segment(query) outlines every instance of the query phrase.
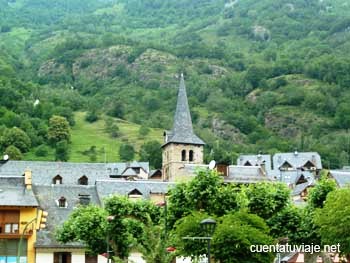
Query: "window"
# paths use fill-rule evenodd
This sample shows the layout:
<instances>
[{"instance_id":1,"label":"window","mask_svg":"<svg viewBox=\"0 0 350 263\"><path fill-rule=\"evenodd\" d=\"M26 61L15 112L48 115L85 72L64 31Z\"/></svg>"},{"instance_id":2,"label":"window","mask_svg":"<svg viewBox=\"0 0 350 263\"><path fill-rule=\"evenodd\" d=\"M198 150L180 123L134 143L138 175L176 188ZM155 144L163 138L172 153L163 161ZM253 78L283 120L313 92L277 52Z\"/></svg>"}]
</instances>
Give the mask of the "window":
<instances>
[{"instance_id":1,"label":"window","mask_svg":"<svg viewBox=\"0 0 350 263\"><path fill-rule=\"evenodd\" d=\"M182 150L181 160L184 161L186 161L186 150Z\"/></svg>"},{"instance_id":2,"label":"window","mask_svg":"<svg viewBox=\"0 0 350 263\"><path fill-rule=\"evenodd\" d=\"M67 206L66 198L62 196L58 201L58 206L62 208L66 208Z\"/></svg>"},{"instance_id":3,"label":"window","mask_svg":"<svg viewBox=\"0 0 350 263\"><path fill-rule=\"evenodd\" d=\"M193 150L190 150L189 153L189 160L190 162L194 161L194 154Z\"/></svg>"},{"instance_id":4,"label":"window","mask_svg":"<svg viewBox=\"0 0 350 263\"><path fill-rule=\"evenodd\" d=\"M85 175L83 176L78 179L78 184L81 185L88 185L88 179Z\"/></svg>"},{"instance_id":5,"label":"window","mask_svg":"<svg viewBox=\"0 0 350 263\"><path fill-rule=\"evenodd\" d=\"M71 263L71 253L67 252L54 252L54 263Z\"/></svg>"},{"instance_id":6,"label":"window","mask_svg":"<svg viewBox=\"0 0 350 263\"><path fill-rule=\"evenodd\" d=\"M13 234L18 233L19 225L19 211L9 210L4 210L0 211L0 234ZM0 245L1 247L1 243Z\"/></svg>"},{"instance_id":7,"label":"window","mask_svg":"<svg viewBox=\"0 0 350 263\"><path fill-rule=\"evenodd\" d=\"M56 175L53 179L53 184L62 184L62 177L60 175Z\"/></svg>"}]
</instances>

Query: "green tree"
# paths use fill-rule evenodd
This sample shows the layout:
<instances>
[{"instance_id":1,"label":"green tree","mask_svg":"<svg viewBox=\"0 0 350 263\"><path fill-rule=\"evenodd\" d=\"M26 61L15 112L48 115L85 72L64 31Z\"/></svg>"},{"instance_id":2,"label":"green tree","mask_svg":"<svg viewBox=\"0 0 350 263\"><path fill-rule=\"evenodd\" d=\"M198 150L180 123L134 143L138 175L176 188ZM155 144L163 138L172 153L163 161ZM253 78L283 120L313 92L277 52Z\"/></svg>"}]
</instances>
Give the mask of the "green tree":
<instances>
[{"instance_id":1,"label":"green tree","mask_svg":"<svg viewBox=\"0 0 350 263\"><path fill-rule=\"evenodd\" d=\"M269 229L263 219L256 215L241 211L233 214L229 214L221 218L213 237L213 255L215 259L223 263L269 263L273 261L274 257L274 253L252 253L250 249L252 245L269 245L273 244L273 239L269 234Z\"/></svg>"},{"instance_id":2,"label":"green tree","mask_svg":"<svg viewBox=\"0 0 350 263\"><path fill-rule=\"evenodd\" d=\"M63 140L56 143L55 160L58 161L68 161L69 157L69 153L68 142L65 140Z\"/></svg>"},{"instance_id":3,"label":"green tree","mask_svg":"<svg viewBox=\"0 0 350 263\"><path fill-rule=\"evenodd\" d=\"M13 128L5 130L5 131L1 139L1 144L3 148L5 148L11 145L14 146L19 149L23 153L28 151L29 150L31 145L31 141L29 137L24 131L19 128L15 127L13 127Z\"/></svg>"},{"instance_id":4,"label":"green tree","mask_svg":"<svg viewBox=\"0 0 350 263\"><path fill-rule=\"evenodd\" d=\"M54 144L58 143L60 141L64 140L68 142L70 141L70 127L68 122L66 118L61 116L57 116L55 115L51 117L49 121L48 136L49 141Z\"/></svg>"},{"instance_id":5,"label":"green tree","mask_svg":"<svg viewBox=\"0 0 350 263\"><path fill-rule=\"evenodd\" d=\"M10 160L21 160L23 157L21 151L16 147L12 145L8 146L3 153L8 155Z\"/></svg>"},{"instance_id":6,"label":"green tree","mask_svg":"<svg viewBox=\"0 0 350 263\"><path fill-rule=\"evenodd\" d=\"M129 161L133 160L135 153L134 147L130 144L126 143L124 144L122 144L119 149L119 155L121 160L124 161Z\"/></svg>"},{"instance_id":7,"label":"green tree","mask_svg":"<svg viewBox=\"0 0 350 263\"><path fill-rule=\"evenodd\" d=\"M246 194L249 201L248 208L250 212L256 214L261 217L265 219L269 219L275 214L279 212L287 206L290 202L290 191L286 185L282 183L277 183L273 184L269 183L258 183L256 184L250 184L246 189Z\"/></svg>"},{"instance_id":8,"label":"green tree","mask_svg":"<svg viewBox=\"0 0 350 263\"><path fill-rule=\"evenodd\" d=\"M150 130L151 129L146 126L142 125L143 126L140 126L139 130L138 134L139 132L139 137L142 138L143 138L147 135L149 134Z\"/></svg>"},{"instance_id":9,"label":"green tree","mask_svg":"<svg viewBox=\"0 0 350 263\"><path fill-rule=\"evenodd\" d=\"M162 161L161 144L157 141L153 140L155 141L150 141L143 144L140 149L140 161L148 161L150 164L150 166L156 169L160 169L162 166Z\"/></svg>"},{"instance_id":10,"label":"green tree","mask_svg":"<svg viewBox=\"0 0 350 263\"><path fill-rule=\"evenodd\" d=\"M338 189L329 193L325 202L323 208L317 210L314 219L315 223L318 228L318 232L321 237L322 243L327 245L340 244L340 250L342 254L346 256L349 261L350 259L350 237L349 233L350 225L350 220L348 220L350 213L350 188L346 188L342 189Z\"/></svg>"},{"instance_id":11,"label":"green tree","mask_svg":"<svg viewBox=\"0 0 350 263\"><path fill-rule=\"evenodd\" d=\"M49 151L48 146L45 145L41 145L37 147L35 151L35 155L39 157L43 157L47 156Z\"/></svg>"},{"instance_id":12,"label":"green tree","mask_svg":"<svg viewBox=\"0 0 350 263\"><path fill-rule=\"evenodd\" d=\"M144 230L145 225L152 223L156 225L159 221L160 209L148 201L143 200L134 202L125 197L118 196L114 196L105 200L105 208L93 206L81 206L74 210L67 221L56 231L56 236L59 241L65 243L73 241L79 241L83 242L93 254L100 254L106 252L107 238L110 246L114 253L116 259L126 260L132 248L136 248L138 244L143 246L148 243ZM94 229L94 234L91 236L91 229Z\"/></svg>"},{"instance_id":13,"label":"green tree","mask_svg":"<svg viewBox=\"0 0 350 263\"><path fill-rule=\"evenodd\" d=\"M216 171L198 170L195 178L186 184L177 184L174 188L170 189L168 211L169 226L172 227L176 221L194 211L200 211L220 216L226 213L236 211L239 207L239 203L241 202L237 196L238 189L233 185L224 185L222 178L218 175Z\"/></svg>"},{"instance_id":14,"label":"green tree","mask_svg":"<svg viewBox=\"0 0 350 263\"><path fill-rule=\"evenodd\" d=\"M308 205L309 205L313 208L322 208L327 197L329 193L335 190L336 188L336 184L334 180L329 179L325 176L322 176L321 178L316 184L310 191L308 197Z\"/></svg>"}]
</instances>

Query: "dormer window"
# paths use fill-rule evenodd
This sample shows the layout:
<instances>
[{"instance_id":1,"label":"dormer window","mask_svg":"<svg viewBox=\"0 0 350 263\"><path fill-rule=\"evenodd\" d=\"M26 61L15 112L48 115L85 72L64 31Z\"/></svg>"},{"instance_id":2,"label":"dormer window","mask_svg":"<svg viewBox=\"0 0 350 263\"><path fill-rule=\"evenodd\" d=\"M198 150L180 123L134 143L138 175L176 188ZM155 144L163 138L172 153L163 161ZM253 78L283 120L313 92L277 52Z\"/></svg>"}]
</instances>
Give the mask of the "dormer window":
<instances>
[{"instance_id":1,"label":"dormer window","mask_svg":"<svg viewBox=\"0 0 350 263\"><path fill-rule=\"evenodd\" d=\"M252 164L248 161L246 161L244 165L245 166L252 166Z\"/></svg>"},{"instance_id":2,"label":"dormer window","mask_svg":"<svg viewBox=\"0 0 350 263\"><path fill-rule=\"evenodd\" d=\"M78 179L78 184L81 185L88 185L88 178L84 175Z\"/></svg>"},{"instance_id":3,"label":"dormer window","mask_svg":"<svg viewBox=\"0 0 350 263\"><path fill-rule=\"evenodd\" d=\"M293 168L293 166L287 161L285 161L280 167L279 169L282 170L292 170Z\"/></svg>"},{"instance_id":4,"label":"dormer window","mask_svg":"<svg viewBox=\"0 0 350 263\"><path fill-rule=\"evenodd\" d=\"M112 169L110 168L108 168L107 171L110 176L112 173Z\"/></svg>"},{"instance_id":5,"label":"dormer window","mask_svg":"<svg viewBox=\"0 0 350 263\"><path fill-rule=\"evenodd\" d=\"M186 150L182 150L181 155L181 161L186 161Z\"/></svg>"},{"instance_id":6,"label":"dormer window","mask_svg":"<svg viewBox=\"0 0 350 263\"><path fill-rule=\"evenodd\" d=\"M189 153L189 160L190 162L194 161L194 154L193 150L190 150Z\"/></svg>"},{"instance_id":7,"label":"dormer window","mask_svg":"<svg viewBox=\"0 0 350 263\"><path fill-rule=\"evenodd\" d=\"M118 169L116 168L113 169L113 174L116 175L118 174Z\"/></svg>"},{"instance_id":8,"label":"dormer window","mask_svg":"<svg viewBox=\"0 0 350 263\"><path fill-rule=\"evenodd\" d=\"M67 206L67 202L66 198L62 196L62 198L61 196L59 200L58 198L58 207L62 208L66 208Z\"/></svg>"},{"instance_id":9,"label":"dormer window","mask_svg":"<svg viewBox=\"0 0 350 263\"><path fill-rule=\"evenodd\" d=\"M137 189L134 189L128 193L128 197L132 199L137 199L142 197L142 193Z\"/></svg>"},{"instance_id":10,"label":"dormer window","mask_svg":"<svg viewBox=\"0 0 350 263\"><path fill-rule=\"evenodd\" d=\"M53 184L62 184L62 177L60 175L56 175L53 179Z\"/></svg>"}]
</instances>

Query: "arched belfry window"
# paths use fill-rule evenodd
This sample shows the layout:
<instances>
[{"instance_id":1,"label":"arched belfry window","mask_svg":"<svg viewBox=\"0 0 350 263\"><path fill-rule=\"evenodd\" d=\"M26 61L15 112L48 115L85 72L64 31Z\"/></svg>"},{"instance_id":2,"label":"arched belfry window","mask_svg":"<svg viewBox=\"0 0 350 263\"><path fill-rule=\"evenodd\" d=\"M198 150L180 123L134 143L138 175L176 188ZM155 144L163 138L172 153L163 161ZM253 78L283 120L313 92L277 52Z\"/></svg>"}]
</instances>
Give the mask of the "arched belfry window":
<instances>
[{"instance_id":1,"label":"arched belfry window","mask_svg":"<svg viewBox=\"0 0 350 263\"><path fill-rule=\"evenodd\" d=\"M181 156L181 160L184 161L186 161L186 150L182 150Z\"/></svg>"},{"instance_id":2,"label":"arched belfry window","mask_svg":"<svg viewBox=\"0 0 350 263\"><path fill-rule=\"evenodd\" d=\"M58 206L62 208L66 208L67 206L67 202L66 198L62 196L62 198L61 196L59 200L58 198Z\"/></svg>"},{"instance_id":3,"label":"arched belfry window","mask_svg":"<svg viewBox=\"0 0 350 263\"><path fill-rule=\"evenodd\" d=\"M194 161L194 154L193 150L190 150L189 153L189 160L190 162Z\"/></svg>"},{"instance_id":4,"label":"arched belfry window","mask_svg":"<svg viewBox=\"0 0 350 263\"><path fill-rule=\"evenodd\" d=\"M60 175L56 175L53 179L53 184L62 184L62 177Z\"/></svg>"},{"instance_id":5,"label":"arched belfry window","mask_svg":"<svg viewBox=\"0 0 350 263\"><path fill-rule=\"evenodd\" d=\"M84 175L78 179L78 184L81 185L88 185L88 178Z\"/></svg>"}]
</instances>

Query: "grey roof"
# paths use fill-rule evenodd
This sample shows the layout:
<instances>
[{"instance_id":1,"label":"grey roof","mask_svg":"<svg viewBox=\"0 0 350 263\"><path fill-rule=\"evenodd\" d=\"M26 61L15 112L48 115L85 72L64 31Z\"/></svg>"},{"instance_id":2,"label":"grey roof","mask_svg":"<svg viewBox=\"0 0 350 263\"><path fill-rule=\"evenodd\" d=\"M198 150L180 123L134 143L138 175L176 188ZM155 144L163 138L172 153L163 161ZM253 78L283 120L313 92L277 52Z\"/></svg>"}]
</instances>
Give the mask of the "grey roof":
<instances>
[{"instance_id":1,"label":"grey roof","mask_svg":"<svg viewBox=\"0 0 350 263\"><path fill-rule=\"evenodd\" d=\"M276 153L273 157L273 161L274 169L279 169L286 161L291 165L293 169L303 168L305 164L309 161L314 164L317 170L321 170L322 169L322 165L320 155L316 152L296 152L292 153Z\"/></svg>"},{"instance_id":2,"label":"grey roof","mask_svg":"<svg viewBox=\"0 0 350 263\"><path fill-rule=\"evenodd\" d=\"M29 161L11 161L11 160L0 166L0 176L18 176L23 175L25 170L28 169L32 171L32 176L33 184L42 185L51 185L55 176L60 175L63 179L62 183L65 185L78 185L78 179L85 175L88 179L88 185L95 185L96 180L107 179L111 176L118 176L131 164L125 163L81 163L59 162ZM149 162L138 162L137 164L141 167L149 174ZM133 167L136 163L132 163Z\"/></svg>"},{"instance_id":3,"label":"grey roof","mask_svg":"<svg viewBox=\"0 0 350 263\"><path fill-rule=\"evenodd\" d=\"M278 171L275 171L275 175L276 179L289 185L293 185L297 183L298 179L303 175L305 179L309 181L313 181L315 180L314 175L312 172L313 171L308 171L292 170L280 171L276 170Z\"/></svg>"},{"instance_id":4,"label":"grey roof","mask_svg":"<svg viewBox=\"0 0 350 263\"><path fill-rule=\"evenodd\" d=\"M292 192L292 196L296 196L299 195L307 188L314 185L313 183L308 181L309 182L307 182L300 184L296 185Z\"/></svg>"},{"instance_id":5,"label":"grey roof","mask_svg":"<svg viewBox=\"0 0 350 263\"><path fill-rule=\"evenodd\" d=\"M96 186L98 194L101 200L106 197L116 194L123 195L127 196L129 193L135 189L142 193L143 198L150 198L150 194L153 193L158 194L163 193L167 193L169 189L175 185L174 183L164 182L151 181L147 180L141 181L120 181L106 180L96 181Z\"/></svg>"},{"instance_id":6,"label":"grey roof","mask_svg":"<svg viewBox=\"0 0 350 263\"><path fill-rule=\"evenodd\" d=\"M232 165L228 167L228 176L224 178L226 182L247 183L254 183L264 181L274 181L274 180L266 175L260 166L244 166Z\"/></svg>"},{"instance_id":7,"label":"grey roof","mask_svg":"<svg viewBox=\"0 0 350 263\"><path fill-rule=\"evenodd\" d=\"M91 199L90 203L100 205L95 186L70 186L64 185L42 186L34 185L33 189L41 208L48 212L47 227L46 229L38 231L36 247L77 247L77 248L85 246L81 243L77 242L65 244L61 244L56 240L54 235L56 227L59 227L63 222L67 220L73 209L79 205L79 194L84 195L89 195ZM68 206L65 208L58 207L57 200L62 197L66 198Z\"/></svg>"},{"instance_id":8,"label":"grey roof","mask_svg":"<svg viewBox=\"0 0 350 263\"><path fill-rule=\"evenodd\" d=\"M271 159L271 155L268 155L258 154L256 155L240 155L237 160L237 165L242 166L246 164L248 162L253 166L261 166L262 164L265 165L265 168L268 173L272 170Z\"/></svg>"},{"instance_id":9,"label":"grey roof","mask_svg":"<svg viewBox=\"0 0 350 263\"><path fill-rule=\"evenodd\" d=\"M181 77L178 95L177 102L176 110L174 120L173 128L171 132L167 132L167 138L165 143L163 146L167 145L169 143L194 144L197 145L204 145L205 143L195 134L193 130L192 123L188 101L187 97L185 84L184 79L182 74Z\"/></svg>"},{"instance_id":10,"label":"grey roof","mask_svg":"<svg viewBox=\"0 0 350 263\"><path fill-rule=\"evenodd\" d=\"M186 173L195 175L196 171L199 170L204 170L208 169L209 165L203 164L184 164L184 170Z\"/></svg>"},{"instance_id":11,"label":"grey roof","mask_svg":"<svg viewBox=\"0 0 350 263\"><path fill-rule=\"evenodd\" d=\"M36 199L32 190L25 189L24 181L24 177L0 177L0 206L20 206L37 207L38 203Z\"/></svg>"},{"instance_id":12,"label":"grey roof","mask_svg":"<svg viewBox=\"0 0 350 263\"><path fill-rule=\"evenodd\" d=\"M330 174L334 179L339 187L345 187L350 186L350 171L330 170Z\"/></svg>"}]
</instances>

